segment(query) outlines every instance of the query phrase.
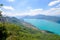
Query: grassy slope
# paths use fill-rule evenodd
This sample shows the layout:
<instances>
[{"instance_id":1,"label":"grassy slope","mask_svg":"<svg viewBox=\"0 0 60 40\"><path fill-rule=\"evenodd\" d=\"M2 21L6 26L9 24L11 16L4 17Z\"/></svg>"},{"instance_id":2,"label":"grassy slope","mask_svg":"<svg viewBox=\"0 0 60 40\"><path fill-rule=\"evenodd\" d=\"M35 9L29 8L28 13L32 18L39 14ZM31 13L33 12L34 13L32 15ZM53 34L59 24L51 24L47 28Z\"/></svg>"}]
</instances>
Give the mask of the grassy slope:
<instances>
[{"instance_id":1,"label":"grassy slope","mask_svg":"<svg viewBox=\"0 0 60 40\"><path fill-rule=\"evenodd\" d=\"M22 26L24 25L19 26L14 24L8 23L6 23L5 26L6 29L8 34L10 34L9 38L8 36L6 40L60 40L60 36L54 34L48 33L43 33L40 31L36 30L26 27ZM0 27L2 27L2 23L0 23Z\"/></svg>"}]
</instances>

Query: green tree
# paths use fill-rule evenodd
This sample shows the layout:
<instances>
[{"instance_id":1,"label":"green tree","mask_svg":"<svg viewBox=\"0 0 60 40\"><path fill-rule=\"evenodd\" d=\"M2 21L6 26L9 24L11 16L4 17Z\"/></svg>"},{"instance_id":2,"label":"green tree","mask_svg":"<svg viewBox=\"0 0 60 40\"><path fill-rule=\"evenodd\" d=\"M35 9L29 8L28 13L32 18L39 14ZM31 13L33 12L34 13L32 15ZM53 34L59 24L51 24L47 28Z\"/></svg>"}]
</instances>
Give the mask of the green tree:
<instances>
[{"instance_id":1,"label":"green tree","mask_svg":"<svg viewBox=\"0 0 60 40\"><path fill-rule=\"evenodd\" d=\"M0 29L0 40L6 40L7 36L8 36L7 31L5 27L1 26Z\"/></svg>"},{"instance_id":2,"label":"green tree","mask_svg":"<svg viewBox=\"0 0 60 40\"><path fill-rule=\"evenodd\" d=\"M0 24L0 40L6 40L7 36L8 36L7 31L5 27L5 22L4 24L2 20L4 20L2 14L1 15L2 11L0 10L0 22L2 23L2 27ZM2 4L0 4L0 8L4 5Z\"/></svg>"}]
</instances>

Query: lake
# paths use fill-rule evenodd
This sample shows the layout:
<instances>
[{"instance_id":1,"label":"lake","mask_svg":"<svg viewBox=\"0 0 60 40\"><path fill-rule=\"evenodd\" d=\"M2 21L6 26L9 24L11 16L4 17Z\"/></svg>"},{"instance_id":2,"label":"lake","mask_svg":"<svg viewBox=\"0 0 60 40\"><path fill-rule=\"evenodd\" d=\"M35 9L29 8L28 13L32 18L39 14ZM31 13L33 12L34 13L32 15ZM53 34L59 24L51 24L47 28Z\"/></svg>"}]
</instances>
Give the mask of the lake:
<instances>
[{"instance_id":1,"label":"lake","mask_svg":"<svg viewBox=\"0 0 60 40\"><path fill-rule=\"evenodd\" d=\"M55 22L45 20L41 19L25 19L23 20L37 27L38 29L43 30L47 30L55 33L60 35L60 24L59 24Z\"/></svg>"}]
</instances>

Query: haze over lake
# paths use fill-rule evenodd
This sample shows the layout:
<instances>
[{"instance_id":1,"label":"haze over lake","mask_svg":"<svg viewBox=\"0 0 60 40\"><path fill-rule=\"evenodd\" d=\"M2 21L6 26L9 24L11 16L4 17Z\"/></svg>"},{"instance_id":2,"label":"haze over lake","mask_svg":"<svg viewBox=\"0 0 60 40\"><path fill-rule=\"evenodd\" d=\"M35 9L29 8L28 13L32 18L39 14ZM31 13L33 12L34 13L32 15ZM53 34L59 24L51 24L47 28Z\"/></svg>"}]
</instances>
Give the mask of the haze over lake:
<instances>
[{"instance_id":1,"label":"haze over lake","mask_svg":"<svg viewBox=\"0 0 60 40\"><path fill-rule=\"evenodd\" d=\"M59 24L55 22L45 20L39 19L25 19L23 20L29 23L30 23L38 28L38 29L43 30L47 30L55 33L60 35L60 24Z\"/></svg>"}]
</instances>

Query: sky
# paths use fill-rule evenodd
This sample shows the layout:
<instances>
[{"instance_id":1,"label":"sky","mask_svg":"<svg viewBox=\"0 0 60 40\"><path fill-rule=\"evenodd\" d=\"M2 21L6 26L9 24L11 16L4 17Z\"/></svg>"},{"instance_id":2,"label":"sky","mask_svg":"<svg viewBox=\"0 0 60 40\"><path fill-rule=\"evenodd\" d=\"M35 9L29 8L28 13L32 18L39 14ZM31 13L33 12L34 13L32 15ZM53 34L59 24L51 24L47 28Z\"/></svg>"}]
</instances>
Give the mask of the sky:
<instances>
[{"instance_id":1,"label":"sky","mask_svg":"<svg viewBox=\"0 0 60 40\"><path fill-rule=\"evenodd\" d=\"M0 8L0 10L4 11L1 13L5 16L17 17L29 15L29 16L33 16L41 14L41 15L54 16L60 16L60 0L0 0L0 4L3 4L3 7Z\"/></svg>"}]
</instances>

